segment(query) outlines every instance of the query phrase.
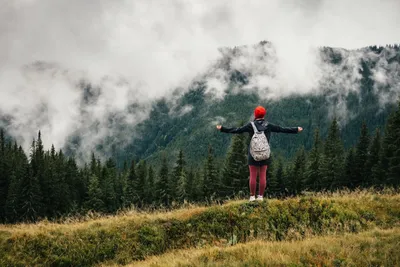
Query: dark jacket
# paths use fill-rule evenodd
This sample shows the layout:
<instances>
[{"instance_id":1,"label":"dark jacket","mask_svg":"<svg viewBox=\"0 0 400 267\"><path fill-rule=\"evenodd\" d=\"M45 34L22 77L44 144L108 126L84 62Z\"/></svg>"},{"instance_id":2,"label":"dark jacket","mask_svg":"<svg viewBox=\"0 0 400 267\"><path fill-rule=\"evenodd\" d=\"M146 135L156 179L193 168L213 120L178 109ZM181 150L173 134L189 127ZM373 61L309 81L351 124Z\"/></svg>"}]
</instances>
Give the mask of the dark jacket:
<instances>
[{"instance_id":1,"label":"dark jacket","mask_svg":"<svg viewBox=\"0 0 400 267\"><path fill-rule=\"evenodd\" d=\"M256 126L259 131L263 131L269 143L270 143L270 138L271 132L284 133L298 133L298 127L283 127L267 122L263 119L258 119L254 121ZM220 131L226 133L239 134L247 132L250 136L250 138L253 136L254 132L253 128L250 122L242 127L236 128L232 128L222 127ZM248 148L248 165L254 165L258 166L267 165L270 163L270 159L262 161L255 161L251 155Z\"/></svg>"}]
</instances>

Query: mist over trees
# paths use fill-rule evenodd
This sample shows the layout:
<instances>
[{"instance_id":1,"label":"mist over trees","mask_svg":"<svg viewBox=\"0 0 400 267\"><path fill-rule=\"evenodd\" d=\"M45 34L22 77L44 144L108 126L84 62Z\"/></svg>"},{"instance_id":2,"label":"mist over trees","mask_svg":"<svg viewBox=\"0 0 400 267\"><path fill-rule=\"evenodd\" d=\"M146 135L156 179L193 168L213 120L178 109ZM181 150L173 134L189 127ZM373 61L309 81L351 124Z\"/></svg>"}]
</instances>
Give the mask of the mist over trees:
<instances>
[{"instance_id":1,"label":"mist over trees","mask_svg":"<svg viewBox=\"0 0 400 267\"><path fill-rule=\"evenodd\" d=\"M78 167L74 158L65 156L62 151L56 151L53 145L50 150L44 151L40 132L32 144L28 158L20 146L1 131L0 136L0 217L2 223L32 222L45 218L54 219L69 215L82 214L90 210L103 213L114 213L120 209L132 207L143 208L170 208L186 202L209 203L213 201L221 201L238 196L248 195L248 171L246 159L247 138L243 135L232 136L230 146L222 164L216 162L213 147L209 146L207 155L201 160L203 168L195 168L187 164L184 151L180 150L173 165L169 164L165 154L161 165L150 165L144 160L125 162L124 168L119 169L112 158L102 163L93 153L91 160L82 167ZM274 157L268 170L267 183L267 195L275 197L295 196L305 191L330 191L341 189L400 187L400 103L397 109L393 111L388 119L383 133L378 129L371 131L364 122L360 125L358 141L355 146L345 149L343 145L337 120L331 121L327 137L322 141L319 128L315 130L313 144L310 150L305 150L303 146L298 147L296 153L291 160L280 157Z\"/></svg>"},{"instance_id":2,"label":"mist over trees","mask_svg":"<svg viewBox=\"0 0 400 267\"><path fill-rule=\"evenodd\" d=\"M208 97L205 81L198 81L171 106L163 99L156 101L148 119L137 125L136 132L142 138L133 141L124 149L117 149L118 140L112 137L105 139L101 147L113 146L113 157L102 161L96 155L103 154L101 148L91 154L90 160L82 164L76 159L68 146L62 152L53 146L45 151L40 131L31 144L29 153L25 153L20 145L1 130L0 135L0 222L12 223L26 221L32 222L43 218L54 219L94 211L109 214L131 207L142 208L171 208L186 202L199 203L209 203L248 195L247 147L250 139L245 135L221 135L215 128L216 121L238 126L249 120L248 111L253 109L256 102L268 107L267 120L286 126L302 126L306 130L296 136L274 135L271 141L272 151L272 162L268 167L266 195L274 197L294 196L306 191L330 191L345 188L351 189L371 187L379 189L386 187L398 187L400 183L400 106L380 105L382 100L375 90L386 93L388 97L395 97L391 89L378 84L372 79L374 66L380 62L367 59L361 61L359 92L351 92L343 96L329 93L336 88L326 88L326 93L320 95L292 96L274 101L262 101L257 94L234 90L248 83L248 74L232 69L229 77L230 85L223 99L217 101ZM374 46L366 49L379 57L388 52L388 62L400 64L399 45L388 47L396 52L391 55L386 48ZM321 50L333 64L339 64L343 59L341 54L329 47ZM333 105L337 110L329 110Z\"/></svg>"}]
</instances>

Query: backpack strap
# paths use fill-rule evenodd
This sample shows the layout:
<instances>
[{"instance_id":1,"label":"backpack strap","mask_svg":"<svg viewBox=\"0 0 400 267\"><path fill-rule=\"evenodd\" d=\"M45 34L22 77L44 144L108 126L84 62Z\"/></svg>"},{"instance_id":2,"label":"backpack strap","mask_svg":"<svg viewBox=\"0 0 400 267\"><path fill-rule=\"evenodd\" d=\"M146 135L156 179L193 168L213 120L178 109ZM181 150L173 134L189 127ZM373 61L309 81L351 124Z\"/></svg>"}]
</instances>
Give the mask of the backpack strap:
<instances>
[{"instance_id":1,"label":"backpack strap","mask_svg":"<svg viewBox=\"0 0 400 267\"><path fill-rule=\"evenodd\" d=\"M253 126L254 133L259 133L258 129L256 128L258 127L256 127L254 122L251 122L252 128Z\"/></svg>"}]
</instances>

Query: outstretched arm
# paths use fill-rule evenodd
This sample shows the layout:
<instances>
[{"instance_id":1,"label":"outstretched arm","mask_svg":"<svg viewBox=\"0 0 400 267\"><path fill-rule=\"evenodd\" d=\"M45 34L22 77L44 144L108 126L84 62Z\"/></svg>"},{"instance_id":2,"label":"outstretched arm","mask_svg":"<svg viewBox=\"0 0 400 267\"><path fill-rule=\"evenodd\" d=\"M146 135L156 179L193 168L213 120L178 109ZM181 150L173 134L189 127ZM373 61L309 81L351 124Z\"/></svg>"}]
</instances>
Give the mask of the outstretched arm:
<instances>
[{"instance_id":1,"label":"outstretched arm","mask_svg":"<svg viewBox=\"0 0 400 267\"><path fill-rule=\"evenodd\" d=\"M219 131L226 133L238 134L246 132L250 132L252 128L251 124L250 123L238 128L230 128L224 127L220 125L218 125L216 126Z\"/></svg>"},{"instance_id":2,"label":"outstretched arm","mask_svg":"<svg viewBox=\"0 0 400 267\"><path fill-rule=\"evenodd\" d=\"M297 133L302 131L304 129L301 127L282 127L278 125L270 124L269 125L271 128L271 132L286 133Z\"/></svg>"}]
</instances>

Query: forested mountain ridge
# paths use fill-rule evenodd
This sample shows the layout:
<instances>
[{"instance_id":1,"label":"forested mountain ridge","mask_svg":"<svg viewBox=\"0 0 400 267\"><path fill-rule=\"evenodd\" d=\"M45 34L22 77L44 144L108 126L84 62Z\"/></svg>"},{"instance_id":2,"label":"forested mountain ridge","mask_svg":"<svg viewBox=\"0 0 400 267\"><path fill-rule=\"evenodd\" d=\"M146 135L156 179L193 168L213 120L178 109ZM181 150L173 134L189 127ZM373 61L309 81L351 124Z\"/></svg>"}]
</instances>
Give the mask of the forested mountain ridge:
<instances>
[{"instance_id":1,"label":"forested mountain ridge","mask_svg":"<svg viewBox=\"0 0 400 267\"><path fill-rule=\"evenodd\" d=\"M284 126L302 126L305 130L302 134L294 138L283 135L274 135L271 141L274 154L282 154L286 157L292 156L299 145L303 145L308 150L311 146L315 127L320 128L322 136L326 136L328 126L334 117L338 118L344 143L347 148L356 142L362 122L365 121L369 129L382 128L389 113L393 108L400 93L400 53L399 46L378 47L374 46L352 51L342 49L320 48L321 56L329 67L334 66L329 75L343 75L337 83L336 77L326 77L317 92L311 92L303 94L293 94L275 99L269 99L263 96L269 94L268 89L263 91L257 88L249 90L245 88L253 74L251 69L239 71L229 64L234 57L241 53L241 48L230 49L224 55L213 71L217 72L218 68L224 69L230 76L225 78L226 88L223 97L215 98L211 87L207 82L207 74L192 85L188 92L172 102L162 98L154 104L149 118L137 126L136 139L123 150L114 149L120 162L131 157L146 159L152 162L160 162L160 158L163 153L169 154L169 160L174 161L179 149L185 149L189 164L199 164L197 159L205 157L209 144L214 148L217 158L221 158L226 152L231 137L215 132L215 123L221 123L227 126L237 126L251 119L254 107L260 104L268 108L267 119L272 122ZM379 81L380 75L384 75L387 81ZM258 46L268 46L268 42L261 42ZM346 73L351 68L359 73ZM345 81L354 79L350 85Z\"/></svg>"},{"instance_id":2,"label":"forested mountain ridge","mask_svg":"<svg viewBox=\"0 0 400 267\"><path fill-rule=\"evenodd\" d=\"M346 148L355 143L361 122L365 120L370 131L382 126L400 94L400 73L399 69L400 55L398 45L388 45L384 47L371 46L356 50L323 47L311 53L312 61L303 51L299 51L300 57L291 59L296 54L291 52L288 64L279 66L280 59L274 46L270 43L264 41L252 46L243 46L232 48L222 48L220 58L204 73L200 73L187 88L181 88L171 95L154 101L149 109L148 103L133 102L120 110L109 110L101 104L108 97L104 89L91 84L89 80L78 81L81 92L78 107L75 111L81 127L69 131L66 139L61 141L64 153L86 161L92 151L104 158L111 157L117 159L117 164L121 169L124 161L128 161L132 158L143 159L159 164L162 153L168 154L170 162L175 161L178 150L184 148L189 164L199 165L197 159L205 157L209 145L215 148L216 157L221 160L227 149L231 138L215 131L215 124L220 123L226 126L237 126L251 119L254 106L261 104L268 108L267 119L271 122L285 126L301 126L306 130L299 136L293 138L282 135L273 135L272 142L274 155L292 156L298 145L304 145L307 150L311 147L313 132L316 127L320 128L322 136L326 136L327 127L334 116L338 119ZM0 112L0 123L6 131L15 124L17 131L9 131L20 136L35 136L39 128L28 134L18 133L18 127L22 122L14 118L12 114L4 114ZM57 69L57 65L41 62L28 67L30 71L47 72L51 75L61 76L69 71ZM310 60L303 66L310 68L303 72L292 73L289 66L302 60ZM48 107L44 104L35 124L39 124L48 119ZM23 148L27 152L31 139L24 140ZM100 115L92 114L93 110L103 110ZM123 79L116 82L122 84L127 83ZM291 84L292 77L295 83Z\"/></svg>"},{"instance_id":3,"label":"forested mountain ridge","mask_svg":"<svg viewBox=\"0 0 400 267\"><path fill-rule=\"evenodd\" d=\"M207 84L207 80L194 82L190 90L174 99L161 99L155 103L149 117L133 129L139 137L124 149L118 146L117 136L106 139L92 155L90 160L79 166L71 151L56 150L53 145L49 151L43 145L41 133L33 140L28 155L16 141L0 132L0 222L36 221L42 218L57 218L91 210L106 213L113 213L123 208L138 207L172 207L184 202L206 202L224 200L237 196L246 196L248 189L246 135L226 136L215 129L215 124L238 125L250 120L255 105L262 104L268 108L268 120L286 126L303 126L305 131L297 135L276 134L272 138L273 159L268 168L267 196L292 196L300 194L304 191L321 191L341 189L398 187L400 183L400 101L396 100L399 90L399 47L384 48L366 48L369 60L361 60L362 69L355 68L359 74L353 83L349 84L348 64L338 65L346 72L343 77L334 67L331 79L320 92L290 95L276 99L263 99L260 93L272 93L267 89L241 90L254 79L248 73L234 70L229 77L229 85L222 96L217 97ZM336 62L346 61L343 56L349 52L329 49L325 54ZM100 160L102 149L112 146L113 152L109 160ZM92 96L86 94L89 103ZM129 126L118 124L123 128Z\"/></svg>"}]
</instances>

